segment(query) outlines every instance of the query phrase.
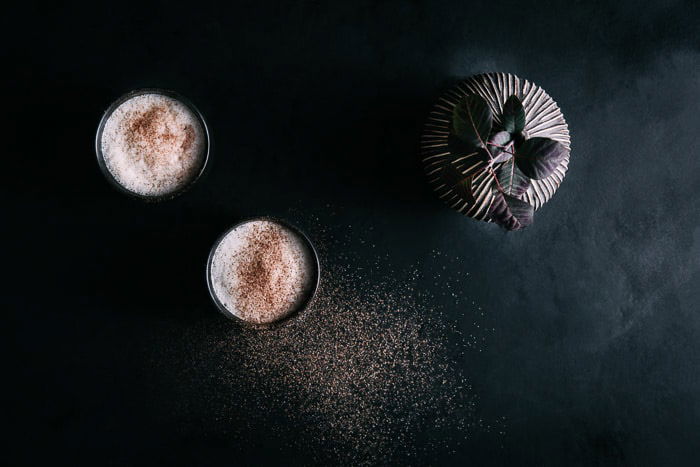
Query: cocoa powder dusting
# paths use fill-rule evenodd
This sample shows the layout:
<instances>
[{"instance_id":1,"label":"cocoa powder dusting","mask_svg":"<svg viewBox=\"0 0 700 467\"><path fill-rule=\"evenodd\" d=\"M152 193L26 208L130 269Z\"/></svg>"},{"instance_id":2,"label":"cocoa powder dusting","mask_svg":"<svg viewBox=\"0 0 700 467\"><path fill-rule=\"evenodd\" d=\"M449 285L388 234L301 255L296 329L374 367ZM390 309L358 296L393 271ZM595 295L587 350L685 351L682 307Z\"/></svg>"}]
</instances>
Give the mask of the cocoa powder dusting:
<instances>
[{"instance_id":1,"label":"cocoa powder dusting","mask_svg":"<svg viewBox=\"0 0 700 467\"><path fill-rule=\"evenodd\" d=\"M261 317L272 317L278 314L279 310L288 306L290 299L287 284L292 273L290 266L285 260L282 248L285 239L279 225L269 224L255 225L249 235L249 249L241 253L242 258L235 271L239 279L236 285L232 288L231 293L236 299L243 319L255 321L260 321Z\"/></svg>"},{"instance_id":2,"label":"cocoa powder dusting","mask_svg":"<svg viewBox=\"0 0 700 467\"><path fill-rule=\"evenodd\" d=\"M190 125L184 125L183 128L184 138L180 148L184 151L187 151L191 147L194 142L195 138L195 133L193 127Z\"/></svg>"},{"instance_id":3,"label":"cocoa powder dusting","mask_svg":"<svg viewBox=\"0 0 700 467\"><path fill-rule=\"evenodd\" d=\"M228 311L244 321L260 324L273 322L281 319L294 312L307 296L313 283L312 273L314 269L309 249L301 238L293 231L282 225L270 220L252 220L239 225L230 231L218 245L212 261L210 274L216 295Z\"/></svg>"},{"instance_id":4,"label":"cocoa powder dusting","mask_svg":"<svg viewBox=\"0 0 700 467\"><path fill-rule=\"evenodd\" d=\"M497 443L506 435L507 417L481 411L478 390L472 386L472 379L478 380L478 373L468 373L463 362L477 360L495 334L486 311L467 294L470 273L445 273L446 265L465 260L433 250L429 258L410 264L393 264L390 252L380 248L381 234L363 219L361 231L343 222L343 234L326 230L328 224L341 225L337 217L329 215L319 226L312 220L301 226L310 233L320 258L323 277L315 296L304 313L287 325L268 332L239 328L223 320L203 319L184 328L173 326L153 356L152 362L181 362L175 368L154 364L164 391L176 392L175 403L162 409L165 419L182 427L182 419L206 420L208 429L233 450L248 445L253 451L264 442L284 453L302 453L305 465L440 465L454 459L461 443L486 440ZM361 247L374 252L373 257L351 254Z\"/></svg>"},{"instance_id":5,"label":"cocoa powder dusting","mask_svg":"<svg viewBox=\"0 0 700 467\"><path fill-rule=\"evenodd\" d=\"M143 159L148 167L152 169L161 164L166 162L164 158L169 155L170 149L170 144L176 137L167 124L166 120L169 109L165 104L155 105L143 112L136 112L127 123L129 130L126 137L126 141L132 149L143 155Z\"/></svg>"},{"instance_id":6,"label":"cocoa powder dusting","mask_svg":"<svg viewBox=\"0 0 700 467\"><path fill-rule=\"evenodd\" d=\"M167 193L178 189L196 176L203 160L204 134L196 116L184 105L175 99L154 94L135 96L124 103L114 111L106 123L102 136L102 148L108 168L121 184L129 189L141 194L156 195Z\"/></svg>"}]
</instances>

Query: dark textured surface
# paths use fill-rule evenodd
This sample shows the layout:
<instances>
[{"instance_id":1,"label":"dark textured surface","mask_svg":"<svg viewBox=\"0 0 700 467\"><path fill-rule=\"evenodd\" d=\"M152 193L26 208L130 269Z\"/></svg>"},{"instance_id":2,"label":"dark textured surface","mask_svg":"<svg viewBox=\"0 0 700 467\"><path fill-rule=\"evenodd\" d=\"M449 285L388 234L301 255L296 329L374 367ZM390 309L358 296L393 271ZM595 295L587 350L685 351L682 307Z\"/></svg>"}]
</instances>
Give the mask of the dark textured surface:
<instances>
[{"instance_id":1,"label":"dark textured surface","mask_svg":"<svg viewBox=\"0 0 700 467\"><path fill-rule=\"evenodd\" d=\"M468 258L458 267L472 273L463 293L489 310L488 325L496 330L483 352L464 359L484 418L508 417L505 437L476 436L420 463L540 465L696 465L700 456L700 202L700 152L697 145L700 62L698 3L669 1L495 3L440 2L244 3L223 11L198 5L70 8L25 7L2 17L4 63L11 69L10 112L5 111L6 159L11 161L4 186L5 259L12 278L1 296L10 343L11 397L6 402L11 434L4 456L23 464L45 457L74 464L219 463L252 459L262 451L264 461L303 462L303 458L264 438L266 417L243 445L230 445L206 421L215 414L176 409L188 404L158 390L158 375L183 362L146 361L156 347L185 348L191 326L226 326L209 302L202 274L208 248L219 233L242 216L264 214L288 216L290 206L317 215L340 233L349 222L389 254L392 269L429 256L434 248ZM570 171L561 188L526 231L507 234L493 225L471 221L445 208L426 187L417 153L419 132L432 103L455 79L484 71L509 71L543 86L562 108L572 135ZM102 110L123 91L144 86L170 87L189 97L207 115L216 144L210 176L182 198L162 205L142 205L110 189L94 162L93 137ZM331 220L322 218L328 203L340 213ZM185 379L191 394L197 394L199 382ZM350 254L371 255L360 246Z\"/></svg>"}]
</instances>

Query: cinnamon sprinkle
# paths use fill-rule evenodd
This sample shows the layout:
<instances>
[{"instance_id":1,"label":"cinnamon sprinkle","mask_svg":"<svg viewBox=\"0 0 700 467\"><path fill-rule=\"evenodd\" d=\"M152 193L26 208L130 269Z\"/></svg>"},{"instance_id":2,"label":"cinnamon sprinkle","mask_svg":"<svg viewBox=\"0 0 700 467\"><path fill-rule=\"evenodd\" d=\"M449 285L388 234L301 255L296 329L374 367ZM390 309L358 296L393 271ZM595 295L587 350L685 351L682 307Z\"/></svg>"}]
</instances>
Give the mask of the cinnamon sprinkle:
<instances>
[{"instance_id":1,"label":"cinnamon sprinkle","mask_svg":"<svg viewBox=\"0 0 700 467\"><path fill-rule=\"evenodd\" d=\"M123 103L111 114L104 127L102 137L102 150L107 167L121 185L142 195L160 195L175 191L187 183L197 175L203 161L203 151L206 143L203 129L196 115L182 103L167 96L156 94L146 94L133 97Z\"/></svg>"},{"instance_id":2,"label":"cinnamon sprinkle","mask_svg":"<svg viewBox=\"0 0 700 467\"><path fill-rule=\"evenodd\" d=\"M258 220L245 223L232 230L220 244L215 253L212 263L211 273L216 294L227 309L243 320L259 324L274 322L295 311L308 294L313 284L313 266L312 255L301 239L290 230L272 221Z\"/></svg>"},{"instance_id":3,"label":"cinnamon sprinkle","mask_svg":"<svg viewBox=\"0 0 700 467\"><path fill-rule=\"evenodd\" d=\"M286 263L282 249L284 238L278 226L270 224L253 226L249 239L249 249L240 253L240 261L235 272L239 278L238 283L231 291L238 301L242 316L246 319L253 319L258 315L273 316L278 309L287 307L290 299L286 284L293 273L290 265Z\"/></svg>"},{"instance_id":4,"label":"cinnamon sprinkle","mask_svg":"<svg viewBox=\"0 0 700 467\"><path fill-rule=\"evenodd\" d=\"M304 462L310 465L430 465L455 459L455 451L467 440L503 442L508 421L499 411L484 411L479 405L479 372L468 373L465 361L475 361L495 335L488 313L467 294L470 273L448 274L443 267L454 262L468 264L464 259L434 251L429 259L408 265L394 265L390 253L373 244L381 233L372 233L373 226L363 219L363 232L344 224L345 229L327 230L327 224L339 224L339 217L328 217L322 222L311 220L302 225L314 238L324 273L317 294L303 315L286 326L267 332L244 330L218 319L200 319L188 326L174 325L167 331L161 331L162 345L148 347L154 352L149 368L163 391L175 394L161 407L164 422L179 426L185 434L196 436L199 426L185 424L182 420L207 420L207 430L232 449L252 445L252 451L267 441L281 452L305 453ZM370 249L375 255L352 255L360 247Z\"/></svg>"}]
</instances>

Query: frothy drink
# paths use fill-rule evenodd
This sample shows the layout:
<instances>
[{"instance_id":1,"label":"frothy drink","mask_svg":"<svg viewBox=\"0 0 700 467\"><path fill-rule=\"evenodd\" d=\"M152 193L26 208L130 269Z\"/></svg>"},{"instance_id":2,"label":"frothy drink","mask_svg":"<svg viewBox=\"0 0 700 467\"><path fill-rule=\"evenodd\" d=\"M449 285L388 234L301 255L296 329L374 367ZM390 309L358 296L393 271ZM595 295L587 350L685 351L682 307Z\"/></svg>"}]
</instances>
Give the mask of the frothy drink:
<instances>
[{"instance_id":1,"label":"frothy drink","mask_svg":"<svg viewBox=\"0 0 700 467\"><path fill-rule=\"evenodd\" d=\"M109 116L104 125L100 141L103 160L108 170L119 184L132 192L145 196L161 196L173 193L181 189L198 175L204 162L207 141L205 131L199 118L187 105L171 97L156 93L135 95L119 105Z\"/></svg>"},{"instance_id":2,"label":"frothy drink","mask_svg":"<svg viewBox=\"0 0 700 467\"><path fill-rule=\"evenodd\" d=\"M317 265L314 254L305 239L291 229L271 220L252 220L244 223L234 228L221 240L213 254L210 265L210 283L214 293L223 306L232 314L245 321L257 324L268 324L284 318L298 310L305 302L313 291L317 278Z\"/></svg>"}]
</instances>

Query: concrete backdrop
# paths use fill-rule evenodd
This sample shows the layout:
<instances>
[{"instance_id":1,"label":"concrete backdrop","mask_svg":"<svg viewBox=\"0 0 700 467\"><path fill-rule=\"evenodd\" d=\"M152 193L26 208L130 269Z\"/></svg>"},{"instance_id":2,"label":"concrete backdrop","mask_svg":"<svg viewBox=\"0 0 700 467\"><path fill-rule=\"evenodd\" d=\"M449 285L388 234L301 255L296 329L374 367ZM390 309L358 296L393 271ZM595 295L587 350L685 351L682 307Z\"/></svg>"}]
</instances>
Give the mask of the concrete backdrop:
<instances>
[{"instance_id":1,"label":"concrete backdrop","mask_svg":"<svg viewBox=\"0 0 700 467\"><path fill-rule=\"evenodd\" d=\"M173 4L47 7L27 3L2 18L5 46L2 54L12 73L6 124L5 231L9 237L5 254L10 280L2 300L11 333L9 359L13 397L7 401L13 436L7 458L25 464L46 456L75 463L130 464L253 461L303 463L303 453L268 438L266 420L237 444L210 423L217 415L211 407L151 388L185 360L191 340L229 326L209 302L202 274L203 261L216 235L239 218L251 215L314 216L339 236L350 223L389 256L387 272L419 260L431 265L433 250L464 258L445 274L471 273L461 292L487 310L486 325L494 330L480 353L468 353L461 362L478 396L478 416L486 420L504 419L503 436L484 431L416 463L540 465L695 465L700 454L700 221L700 161L697 108L700 101L700 14L696 1L625 1L511 2L240 2L222 9L189 3ZM485 71L509 71L543 86L558 103L569 124L572 143L570 170L557 195L537 213L533 227L509 235L494 226L465 219L441 204L426 186L416 149L422 125L434 100L459 78ZM102 110L121 93L140 86L172 88L194 100L207 117L216 143L211 174L187 195L155 207L130 200L108 187L94 160L94 133ZM205 399L217 384L186 378L177 383ZM151 361L147 357L162 348L181 359ZM356 244L347 253L370 258L373 253ZM293 426L282 429L281 439L295 434Z\"/></svg>"}]
</instances>

